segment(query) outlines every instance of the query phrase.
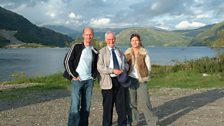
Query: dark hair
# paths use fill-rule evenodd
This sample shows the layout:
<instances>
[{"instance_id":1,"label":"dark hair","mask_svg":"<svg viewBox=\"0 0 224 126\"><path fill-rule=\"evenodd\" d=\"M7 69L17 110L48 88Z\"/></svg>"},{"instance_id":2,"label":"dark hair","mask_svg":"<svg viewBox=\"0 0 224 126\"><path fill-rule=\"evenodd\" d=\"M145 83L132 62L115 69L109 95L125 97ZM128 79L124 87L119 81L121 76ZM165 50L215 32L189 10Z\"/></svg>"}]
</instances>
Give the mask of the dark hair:
<instances>
[{"instance_id":1,"label":"dark hair","mask_svg":"<svg viewBox=\"0 0 224 126\"><path fill-rule=\"evenodd\" d=\"M144 46L142 45L140 35L136 33L133 33L132 35L131 33L130 42L133 37L137 37L140 43L138 44L142 47Z\"/></svg>"}]
</instances>

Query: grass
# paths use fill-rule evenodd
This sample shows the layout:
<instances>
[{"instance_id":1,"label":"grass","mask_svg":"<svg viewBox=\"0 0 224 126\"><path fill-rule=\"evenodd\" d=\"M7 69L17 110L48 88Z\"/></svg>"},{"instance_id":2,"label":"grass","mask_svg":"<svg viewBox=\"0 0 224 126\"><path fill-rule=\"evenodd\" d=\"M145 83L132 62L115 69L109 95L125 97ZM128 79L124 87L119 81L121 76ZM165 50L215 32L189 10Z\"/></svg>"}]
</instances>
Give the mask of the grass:
<instances>
[{"instance_id":1,"label":"grass","mask_svg":"<svg viewBox=\"0 0 224 126\"><path fill-rule=\"evenodd\" d=\"M3 100L18 100L22 98L27 98L30 94L34 94L38 92L46 92L50 90L63 89L68 89L70 82L62 77L62 73L57 73L55 74L50 75L46 76L32 77L27 77L23 75L20 76L20 78L17 74L16 80L5 82L0 83L3 84L35 84L35 85L28 87L24 88L10 89L0 91L0 99Z\"/></svg>"},{"instance_id":2,"label":"grass","mask_svg":"<svg viewBox=\"0 0 224 126\"><path fill-rule=\"evenodd\" d=\"M30 94L37 91L35 88L34 90L32 86L31 88L23 88L15 89L5 90L0 92L0 97L1 101L7 100L6 101L10 100L10 101L14 100L18 100L26 97ZM42 91L44 91L43 89Z\"/></svg>"},{"instance_id":3,"label":"grass","mask_svg":"<svg viewBox=\"0 0 224 126\"><path fill-rule=\"evenodd\" d=\"M224 87L224 77L223 79L224 73L216 73L208 74L205 76L204 77L202 73L191 72L181 71L177 72L164 73L159 75L154 76L153 75L151 80L149 83L149 87L152 88L159 88L163 87L174 88L189 88L193 89L202 88L217 88Z\"/></svg>"},{"instance_id":4,"label":"grass","mask_svg":"<svg viewBox=\"0 0 224 126\"><path fill-rule=\"evenodd\" d=\"M35 85L31 88L36 89L64 89L68 87L69 83L70 82L62 77L62 73L56 73L51 75L45 76L31 77L27 77L23 75L20 77L16 77L16 79L12 81L7 81L2 83L5 84L26 84L33 83L37 83L40 85Z\"/></svg>"},{"instance_id":5,"label":"grass","mask_svg":"<svg viewBox=\"0 0 224 126\"><path fill-rule=\"evenodd\" d=\"M188 88L192 89L205 88L224 88L224 73L218 73L208 74L208 76L204 76L200 73L192 72L181 71L177 72L166 72L159 74L153 74L148 84L150 89L163 88ZM14 81L4 82L1 83L4 84L31 84L35 83L35 85L30 87L14 89L0 90L0 100L3 101L17 101L24 100L28 101L33 100L32 96L35 96L35 94L39 94L42 92L48 92L54 90L68 90L70 86L70 82L64 78L62 77L62 73L58 73L47 76L37 77L30 78L24 76ZM99 91L100 87L98 81L95 81L94 85L94 89Z\"/></svg>"},{"instance_id":6,"label":"grass","mask_svg":"<svg viewBox=\"0 0 224 126\"><path fill-rule=\"evenodd\" d=\"M185 71L179 71L177 72L165 72L157 74L153 73L150 81L149 82L149 87L152 88L159 88L163 87L176 88L193 88L191 89L200 88L210 88L215 87L219 88L220 87L224 87L224 73L214 73L208 74L205 76L201 73ZM20 79L18 76L17 80L5 82L2 82L2 84L29 84L36 83L36 85L28 88L34 90L34 89L38 90L47 89L45 90L58 89L65 89L69 88L70 84L70 82L64 78L62 77L62 73L51 74L53 75L35 77L31 78L22 76ZM99 89L99 85L98 81L95 81L94 88Z\"/></svg>"}]
</instances>

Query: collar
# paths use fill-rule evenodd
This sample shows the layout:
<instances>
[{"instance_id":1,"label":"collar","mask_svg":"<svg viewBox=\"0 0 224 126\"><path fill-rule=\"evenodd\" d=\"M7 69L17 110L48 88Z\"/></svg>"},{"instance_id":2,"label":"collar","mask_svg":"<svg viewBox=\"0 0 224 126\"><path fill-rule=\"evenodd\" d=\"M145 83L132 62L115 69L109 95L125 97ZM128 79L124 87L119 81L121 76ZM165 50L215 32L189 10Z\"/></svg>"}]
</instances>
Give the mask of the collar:
<instances>
[{"instance_id":1,"label":"collar","mask_svg":"<svg viewBox=\"0 0 224 126\"><path fill-rule=\"evenodd\" d=\"M116 50L116 47L110 48L112 47L107 46L107 47L109 50L110 52L111 50L112 49Z\"/></svg>"}]
</instances>

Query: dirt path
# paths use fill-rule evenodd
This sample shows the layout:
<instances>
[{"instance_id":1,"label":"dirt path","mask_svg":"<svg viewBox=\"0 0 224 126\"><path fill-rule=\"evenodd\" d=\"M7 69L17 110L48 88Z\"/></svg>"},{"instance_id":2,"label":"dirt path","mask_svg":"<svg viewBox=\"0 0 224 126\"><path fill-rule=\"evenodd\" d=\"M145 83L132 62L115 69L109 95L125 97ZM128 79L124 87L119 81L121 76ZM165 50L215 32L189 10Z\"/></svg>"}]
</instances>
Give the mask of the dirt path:
<instances>
[{"instance_id":1,"label":"dirt path","mask_svg":"<svg viewBox=\"0 0 224 126\"><path fill-rule=\"evenodd\" d=\"M161 126L219 126L224 126L224 89L202 89L198 90L184 89L173 89L164 88L160 89L156 89L150 90L151 98L152 103L155 111L159 117L160 123ZM69 97L69 91L65 90L56 90L52 91L40 92L35 92L29 95L25 100L10 101L0 100L0 126L66 126L70 100ZM99 91L94 90L92 102L91 112L90 119L90 126L101 126L102 116L102 99L101 95ZM144 117L141 113L141 125L144 125ZM116 122L116 112L114 115L114 122Z\"/></svg>"}]
</instances>

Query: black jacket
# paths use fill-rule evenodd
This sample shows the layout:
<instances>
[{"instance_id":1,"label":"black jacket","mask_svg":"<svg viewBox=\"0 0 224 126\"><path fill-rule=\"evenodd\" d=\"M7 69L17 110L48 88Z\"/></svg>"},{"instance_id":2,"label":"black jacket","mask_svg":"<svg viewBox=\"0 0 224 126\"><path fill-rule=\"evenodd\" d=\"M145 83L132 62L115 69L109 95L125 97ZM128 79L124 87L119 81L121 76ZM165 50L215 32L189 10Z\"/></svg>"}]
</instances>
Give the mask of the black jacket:
<instances>
[{"instance_id":1,"label":"black jacket","mask_svg":"<svg viewBox=\"0 0 224 126\"><path fill-rule=\"evenodd\" d=\"M82 50L85 48L84 43L80 43L78 44L74 44L69 50L66 55L64 59L64 64L65 70L63 76L68 79L70 80L74 77L78 77L79 76L76 70L77 67L82 53ZM94 48L92 48L92 54L93 58L92 65L92 77L95 79L97 76L97 61L98 53L96 49Z\"/></svg>"}]
</instances>

